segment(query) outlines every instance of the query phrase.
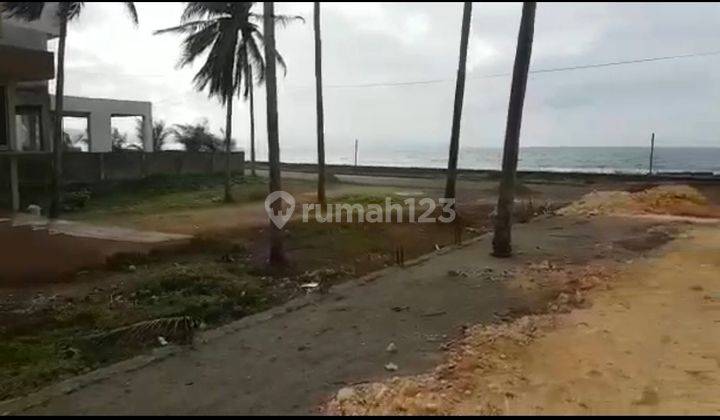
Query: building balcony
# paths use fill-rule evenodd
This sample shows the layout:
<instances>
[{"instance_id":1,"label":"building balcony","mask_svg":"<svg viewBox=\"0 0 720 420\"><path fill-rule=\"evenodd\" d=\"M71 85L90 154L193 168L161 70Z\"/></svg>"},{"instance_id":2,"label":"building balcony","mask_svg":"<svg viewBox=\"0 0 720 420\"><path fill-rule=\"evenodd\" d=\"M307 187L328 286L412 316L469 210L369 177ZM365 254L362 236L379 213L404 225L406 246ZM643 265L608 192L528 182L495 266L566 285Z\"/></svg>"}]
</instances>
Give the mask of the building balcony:
<instances>
[{"instance_id":1,"label":"building balcony","mask_svg":"<svg viewBox=\"0 0 720 420\"><path fill-rule=\"evenodd\" d=\"M23 48L7 45L0 45L0 81L9 81L18 82L48 80L54 78L54 54L50 52L46 51Z\"/></svg>"}]
</instances>

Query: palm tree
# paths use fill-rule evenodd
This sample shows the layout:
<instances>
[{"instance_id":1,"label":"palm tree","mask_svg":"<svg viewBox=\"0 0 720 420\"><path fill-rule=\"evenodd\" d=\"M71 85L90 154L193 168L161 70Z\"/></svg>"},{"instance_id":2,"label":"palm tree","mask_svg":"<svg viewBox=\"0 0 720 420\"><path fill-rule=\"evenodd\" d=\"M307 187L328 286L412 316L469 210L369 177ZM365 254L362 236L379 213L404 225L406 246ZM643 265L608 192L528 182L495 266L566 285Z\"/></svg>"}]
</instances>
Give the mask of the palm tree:
<instances>
[{"instance_id":1,"label":"palm tree","mask_svg":"<svg viewBox=\"0 0 720 420\"><path fill-rule=\"evenodd\" d=\"M153 151L161 151L171 133L171 131L163 120L158 120L153 122L152 135Z\"/></svg>"},{"instance_id":2,"label":"palm tree","mask_svg":"<svg viewBox=\"0 0 720 420\"><path fill-rule=\"evenodd\" d=\"M176 124L170 131L174 136L176 141L184 146L186 151L191 152L215 152L221 150L223 146L223 140L211 133L206 120L198 124Z\"/></svg>"},{"instance_id":3,"label":"palm tree","mask_svg":"<svg viewBox=\"0 0 720 420\"><path fill-rule=\"evenodd\" d=\"M167 127L165 122L161 120L152 121L151 138L153 151L161 151L168 137L171 133L169 127ZM143 146L145 144L144 119L140 118L136 120L135 132L136 130L136 136L140 141Z\"/></svg>"},{"instance_id":4,"label":"palm tree","mask_svg":"<svg viewBox=\"0 0 720 420\"><path fill-rule=\"evenodd\" d=\"M254 109L254 92L252 72L252 68L248 66L247 73L248 77L246 79L246 89L248 93L249 103L250 129L251 158L251 174L254 178L256 176L255 159L255 132Z\"/></svg>"},{"instance_id":5,"label":"palm tree","mask_svg":"<svg viewBox=\"0 0 720 420\"><path fill-rule=\"evenodd\" d=\"M59 24L59 34L55 100L55 114L53 136L53 160L51 180L51 201L48 213L50 218L58 218L60 211L60 192L62 180L62 163L63 135L62 122L63 116L65 47L67 36L67 26L69 22L77 18L85 5L85 2L3 2L0 6L0 14L13 18L17 18L27 21L34 21L40 19L44 10L48 5L57 7L57 16ZM127 9L134 23L138 25L138 16L133 2L123 2Z\"/></svg>"},{"instance_id":6,"label":"palm tree","mask_svg":"<svg viewBox=\"0 0 720 420\"><path fill-rule=\"evenodd\" d=\"M511 228L519 145L523 108L529 69L532 50L536 6L536 2L524 2L516 50L509 104L503 155L502 171L494 230L493 245L493 255L499 257L508 257L512 255L511 238Z\"/></svg>"},{"instance_id":7,"label":"palm tree","mask_svg":"<svg viewBox=\"0 0 720 420\"><path fill-rule=\"evenodd\" d=\"M456 189L457 167L459 148L460 126L462 112L466 71L466 66L469 38L472 9L472 2L464 2L461 35L459 62L456 85L451 135L445 194L445 198L452 199L456 198Z\"/></svg>"},{"instance_id":8,"label":"palm tree","mask_svg":"<svg viewBox=\"0 0 720 420\"><path fill-rule=\"evenodd\" d=\"M232 127L232 113L233 97L238 91L239 83L245 75L246 63L249 57L245 54L246 50L239 47L242 42L256 42L252 35L249 40L241 40L240 35L243 25L251 25L249 18L252 2L221 3L217 2L188 2L182 16L180 25L154 32L155 34L168 33L177 33L186 34L183 44L183 53L179 63L180 67L190 65L199 57L207 53L207 59L193 79L197 89L201 91L207 88L211 97L217 97L226 108L225 149L226 156L225 173L225 202L232 202L230 162Z\"/></svg>"},{"instance_id":9,"label":"palm tree","mask_svg":"<svg viewBox=\"0 0 720 420\"><path fill-rule=\"evenodd\" d=\"M317 138L318 168L318 180L317 191L318 201L322 204L326 203L325 190L326 175L325 164L324 141L324 115L323 104L322 81L322 64L321 41L320 14L320 6L319 2L314 2L314 29L315 51L315 68L316 90Z\"/></svg>"},{"instance_id":10,"label":"palm tree","mask_svg":"<svg viewBox=\"0 0 720 420\"><path fill-rule=\"evenodd\" d=\"M251 12L254 2L188 2L181 18L181 25L157 31L154 34L169 33L177 33L186 34L183 44L183 54L179 63L180 67L190 65L199 57L207 54L205 62L194 78L196 88L201 91L208 87L210 97L218 97L226 109L225 148L226 155L225 168L225 202L232 202L230 183L231 177L230 166L232 135L232 108L234 95L240 93L245 79L243 98L247 99L250 91L247 86L252 84L252 68L256 67L260 75L264 74L265 61L259 47L263 42L263 36L258 27L253 21L259 20L261 16ZM279 54L275 54L276 59L284 68L284 62ZM281 16L277 18L284 21L294 19L293 17Z\"/></svg>"},{"instance_id":11,"label":"palm tree","mask_svg":"<svg viewBox=\"0 0 720 420\"><path fill-rule=\"evenodd\" d=\"M282 190L280 168L277 93L275 60L268 59L266 64L265 72L267 118L267 125L269 176L269 187L270 193ZM263 2L264 9L263 30L265 37L265 57L272 57L276 54L275 48L274 2ZM269 262L271 266L283 265L287 262L283 251L282 230L271 222L270 227L270 243ZM282 210L282 203L279 199L272 203L272 211L278 215Z\"/></svg>"}]
</instances>

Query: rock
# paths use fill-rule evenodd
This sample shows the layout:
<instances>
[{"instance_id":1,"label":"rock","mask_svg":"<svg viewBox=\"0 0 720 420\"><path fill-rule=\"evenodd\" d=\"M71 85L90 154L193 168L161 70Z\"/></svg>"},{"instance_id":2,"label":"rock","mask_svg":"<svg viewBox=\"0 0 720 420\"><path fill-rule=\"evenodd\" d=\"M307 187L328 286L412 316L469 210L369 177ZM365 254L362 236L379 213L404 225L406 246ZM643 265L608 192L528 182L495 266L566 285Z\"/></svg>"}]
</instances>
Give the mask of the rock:
<instances>
[{"instance_id":1,"label":"rock","mask_svg":"<svg viewBox=\"0 0 720 420\"><path fill-rule=\"evenodd\" d=\"M27 213L28 213L34 216L40 216L41 214L41 207L35 204L32 204L27 207Z\"/></svg>"},{"instance_id":2,"label":"rock","mask_svg":"<svg viewBox=\"0 0 720 420\"><path fill-rule=\"evenodd\" d=\"M65 359L69 359L76 358L79 354L80 353L78 349L71 347L69 347L63 351Z\"/></svg>"},{"instance_id":3,"label":"rock","mask_svg":"<svg viewBox=\"0 0 720 420\"><path fill-rule=\"evenodd\" d=\"M346 387L342 388L337 392L336 399L338 402L342 402L347 401L353 398L356 394L355 390L353 388L349 387Z\"/></svg>"},{"instance_id":4,"label":"rock","mask_svg":"<svg viewBox=\"0 0 720 420\"><path fill-rule=\"evenodd\" d=\"M391 362L389 363L388 363L384 366L385 370L390 371L396 371L400 368L397 365Z\"/></svg>"},{"instance_id":5,"label":"rock","mask_svg":"<svg viewBox=\"0 0 720 420\"><path fill-rule=\"evenodd\" d=\"M394 342L390 342L392 343L389 343L386 349L387 352L392 353L396 353L397 351L397 347Z\"/></svg>"},{"instance_id":6,"label":"rock","mask_svg":"<svg viewBox=\"0 0 720 420\"><path fill-rule=\"evenodd\" d=\"M558 297L557 298L557 303L561 305L564 305L569 303L570 302L570 298L568 294L564 293L560 293Z\"/></svg>"},{"instance_id":7,"label":"rock","mask_svg":"<svg viewBox=\"0 0 720 420\"><path fill-rule=\"evenodd\" d=\"M447 275L453 277L468 277L468 274L460 270L450 269L452 270L448 270Z\"/></svg>"},{"instance_id":8,"label":"rock","mask_svg":"<svg viewBox=\"0 0 720 420\"><path fill-rule=\"evenodd\" d=\"M162 346L166 346L168 345L168 341L163 337L162 336L158 336L158 343Z\"/></svg>"}]
</instances>

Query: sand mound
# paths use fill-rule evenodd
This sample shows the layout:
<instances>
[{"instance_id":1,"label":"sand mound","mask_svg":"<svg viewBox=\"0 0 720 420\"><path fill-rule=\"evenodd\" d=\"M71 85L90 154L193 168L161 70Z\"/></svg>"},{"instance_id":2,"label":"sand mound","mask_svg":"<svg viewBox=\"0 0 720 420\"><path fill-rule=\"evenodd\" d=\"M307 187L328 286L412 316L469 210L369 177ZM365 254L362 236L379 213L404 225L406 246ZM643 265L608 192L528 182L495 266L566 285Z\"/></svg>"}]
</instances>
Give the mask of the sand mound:
<instances>
[{"instance_id":1,"label":"sand mound","mask_svg":"<svg viewBox=\"0 0 720 420\"><path fill-rule=\"evenodd\" d=\"M587 216L598 215L657 214L702 217L720 217L720 212L716 209L709 206L707 198L694 188L686 185L664 185L633 193L622 191L595 191L587 194L579 200L559 210L557 214L566 215L583 215Z\"/></svg>"}]
</instances>

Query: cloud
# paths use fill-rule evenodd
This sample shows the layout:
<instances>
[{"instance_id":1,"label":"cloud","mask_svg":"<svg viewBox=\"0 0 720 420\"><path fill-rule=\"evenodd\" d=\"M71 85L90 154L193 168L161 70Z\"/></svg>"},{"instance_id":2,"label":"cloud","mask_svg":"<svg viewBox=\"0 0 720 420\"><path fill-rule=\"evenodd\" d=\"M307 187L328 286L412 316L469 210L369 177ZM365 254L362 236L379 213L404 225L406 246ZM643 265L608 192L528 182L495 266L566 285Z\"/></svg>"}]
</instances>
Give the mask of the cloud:
<instances>
[{"instance_id":1,"label":"cloud","mask_svg":"<svg viewBox=\"0 0 720 420\"><path fill-rule=\"evenodd\" d=\"M322 5L324 81L327 85L414 80L448 79L442 83L399 87L352 88L325 88L327 142L331 157L350 153L355 138L360 138L366 152L381 153L385 150L445 150L450 131L462 9L461 3L328 3ZM606 68L533 75L529 82L522 140L524 145L645 145L649 131L661 132L666 145L718 145L720 126L720 57L714 56ZM120 4L88 4L80 20L72 23L68 37L67 92L72 94L154 101L154 115L171 123L185 123L207 118L215 131L224 125L224 111L217 102L192 89L193 68L176 69L180 38L170 35L153 37L152 30L177 24L183 5L174 3L138 3L141 25L134 29ZM535 69L713 50L718 49L720 4L605 4L539 3L532 65ZM278 46L288 64L288 75L279 81L279 112L283 158L314 151L315 127L312 3L277 3L278 12L304 15L306 24L295 23L277 30ZM470 77L511 72L520 13L520 3L474 3L468 70ZM468 79L460 140L463 146L500 147L504 133L510 78ZM257 136L261 152L265 151L264 85L256 89ZM235 131L242 145L248 144L247 104L238 103L234 114Z\"/></svg>"}]
</instances>

